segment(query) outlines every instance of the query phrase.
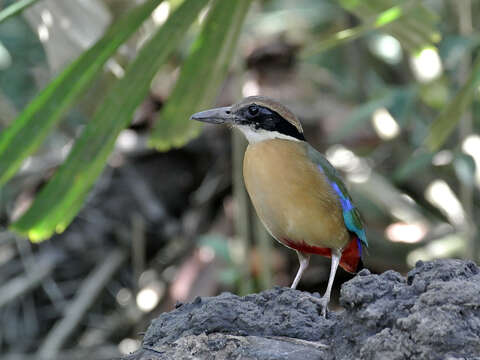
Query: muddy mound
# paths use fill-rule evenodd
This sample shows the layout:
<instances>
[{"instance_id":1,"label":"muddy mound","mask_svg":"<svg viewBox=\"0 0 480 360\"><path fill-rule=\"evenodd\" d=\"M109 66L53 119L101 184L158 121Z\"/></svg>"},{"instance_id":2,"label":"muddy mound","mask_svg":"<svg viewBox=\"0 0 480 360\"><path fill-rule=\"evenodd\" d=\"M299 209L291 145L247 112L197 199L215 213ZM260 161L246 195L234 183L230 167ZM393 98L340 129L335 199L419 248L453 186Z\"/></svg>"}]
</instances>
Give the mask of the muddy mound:
<instances>
[{"instance_id":1,"label":"muddy mound","mask_svg":"<svg viewBox=\"0 0 480 360\"><path fill-rule=\"evenodd\" d=\"M227 293L212 298L198 298L191 303L181 304L174 310L154 320L145 335L141 350L125 358L129 360L138 359L322 359L336 360L365 359L452 359L480 357L480 270L474 263L458 260L439 260L431 262L418 262L415 268L409 272L406 278L394 271L388 271L380 275L374 275L364 269L354 278L342 286L340 302L345 311L329 312L327 320L320 315L320 310L311 299L311 294L287 288L277 288L242 297Z\"/></svg>"}]
</instances>

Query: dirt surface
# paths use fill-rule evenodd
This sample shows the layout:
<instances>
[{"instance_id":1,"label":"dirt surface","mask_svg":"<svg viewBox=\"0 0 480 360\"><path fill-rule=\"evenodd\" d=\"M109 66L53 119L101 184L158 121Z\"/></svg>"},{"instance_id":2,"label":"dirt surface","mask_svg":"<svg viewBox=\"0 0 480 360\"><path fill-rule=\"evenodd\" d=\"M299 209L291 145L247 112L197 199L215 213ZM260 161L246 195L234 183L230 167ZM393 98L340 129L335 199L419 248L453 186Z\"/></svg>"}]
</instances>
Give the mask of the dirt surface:
<instances>
[{"instance_id":1,"label":"dirt surface","mask_svg":"<svg viewBox=\"0 0 480 360\"><path fill-rule=\"evenodd\" d=\"M374 275L364 269L354 278L342 286L340 302L345 311L329 312L327 319L323 318L314 302L310 300L311 294L287 288L276 288L259 293L241 297L227 293L208 298L198 298L191 303L178 305L176 309L154 320L145 335L141 350L123 359L127 360L152 359L299 359L305 360L314 359L376 359L381 360L426 359L480 359L480 268L473 263L459 260L438 260L431 262L418 262L415 268L409 272L406 278L394 271L387 271L380 275Z\"/></svg>"}]
</instances>

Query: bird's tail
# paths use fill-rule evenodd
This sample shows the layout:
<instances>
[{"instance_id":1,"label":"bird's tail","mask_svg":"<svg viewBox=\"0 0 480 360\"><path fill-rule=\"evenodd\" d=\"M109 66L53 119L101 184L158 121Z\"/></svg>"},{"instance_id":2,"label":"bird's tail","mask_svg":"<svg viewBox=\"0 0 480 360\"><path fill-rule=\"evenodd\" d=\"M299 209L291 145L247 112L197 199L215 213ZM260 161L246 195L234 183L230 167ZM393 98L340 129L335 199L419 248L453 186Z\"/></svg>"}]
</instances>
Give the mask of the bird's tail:
<instances>
[{"instance_id":1,"label":"bird's tail","mask_svg":"<svg viewBox=\"0 0 480 360\"><path fill-rule=\"evenodd\" d=\"M340 266L347 271L351 273L355 273L359 271L363 268L363 263L361 258L362 256L362 246L361 242L357 236L353 234L352 239L348 245L344 249L340 261Z\"/></svg>"}]
</instances>

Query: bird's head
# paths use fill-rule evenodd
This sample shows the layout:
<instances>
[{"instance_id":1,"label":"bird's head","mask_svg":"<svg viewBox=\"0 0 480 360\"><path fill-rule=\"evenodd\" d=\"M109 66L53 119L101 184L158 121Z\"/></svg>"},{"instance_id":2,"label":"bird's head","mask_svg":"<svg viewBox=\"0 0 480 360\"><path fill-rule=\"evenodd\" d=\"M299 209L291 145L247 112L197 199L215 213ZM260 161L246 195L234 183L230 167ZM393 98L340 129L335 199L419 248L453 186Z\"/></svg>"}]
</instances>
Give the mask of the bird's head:
<instances>
[{"instance_id":1,"label":"bird's head","mask_svg":"<svg viewBox=\"0 0 480 360\"><path fill-rule=\"evenodd\" d=\"M231 106L211 109L194 114L191 119L199 121L217 124L226 124L239 129L246 137L251 144L265 140L277 138L295 141L305 141L301 124L292 112L282 104L269 98L260 96L253 96L246 98Z\"/></svg>"}]
</instances>

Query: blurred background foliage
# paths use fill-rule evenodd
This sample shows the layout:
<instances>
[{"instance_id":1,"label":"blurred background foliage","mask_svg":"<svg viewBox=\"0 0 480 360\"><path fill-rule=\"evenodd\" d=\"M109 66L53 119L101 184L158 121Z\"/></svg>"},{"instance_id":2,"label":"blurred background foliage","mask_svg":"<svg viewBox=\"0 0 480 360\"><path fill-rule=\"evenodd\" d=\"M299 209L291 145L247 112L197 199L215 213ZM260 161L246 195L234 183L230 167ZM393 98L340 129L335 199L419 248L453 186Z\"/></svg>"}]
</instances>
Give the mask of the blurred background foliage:
<instances>
[{"instance_id":1,"label":"blurred background foliage","mask_svg":"<svg viewBox=\"0 0 480 360\"><path fill-rule=\"evenodd\" d=\"M241 171L245 140L227 129L190 122L189 116L200 109L231 104L246 96L260 94L280 99L301 118L308 140L341 171L366 222L370 246L364 261L372 271L406 270L417 261L443 257L480 258L476 221L479 212L480 160L479 109L480 87L479 29L472 23L480 8L477 0L299 0L152 0L146 1L106 0L0 0L0 274L0 352L8 359L42 356L46 358L109 358L139 347L139 333L157 313L171 309L174 303L227 290L243 294L277 285L289 285L297 267L296 254L271 240L256 217L244 189ZM301 289L322 292L328 277L328 260L316 257L302 280ZM343 271L336 281L337 287L352 276Z\"/></svg>"}]
</instances>

